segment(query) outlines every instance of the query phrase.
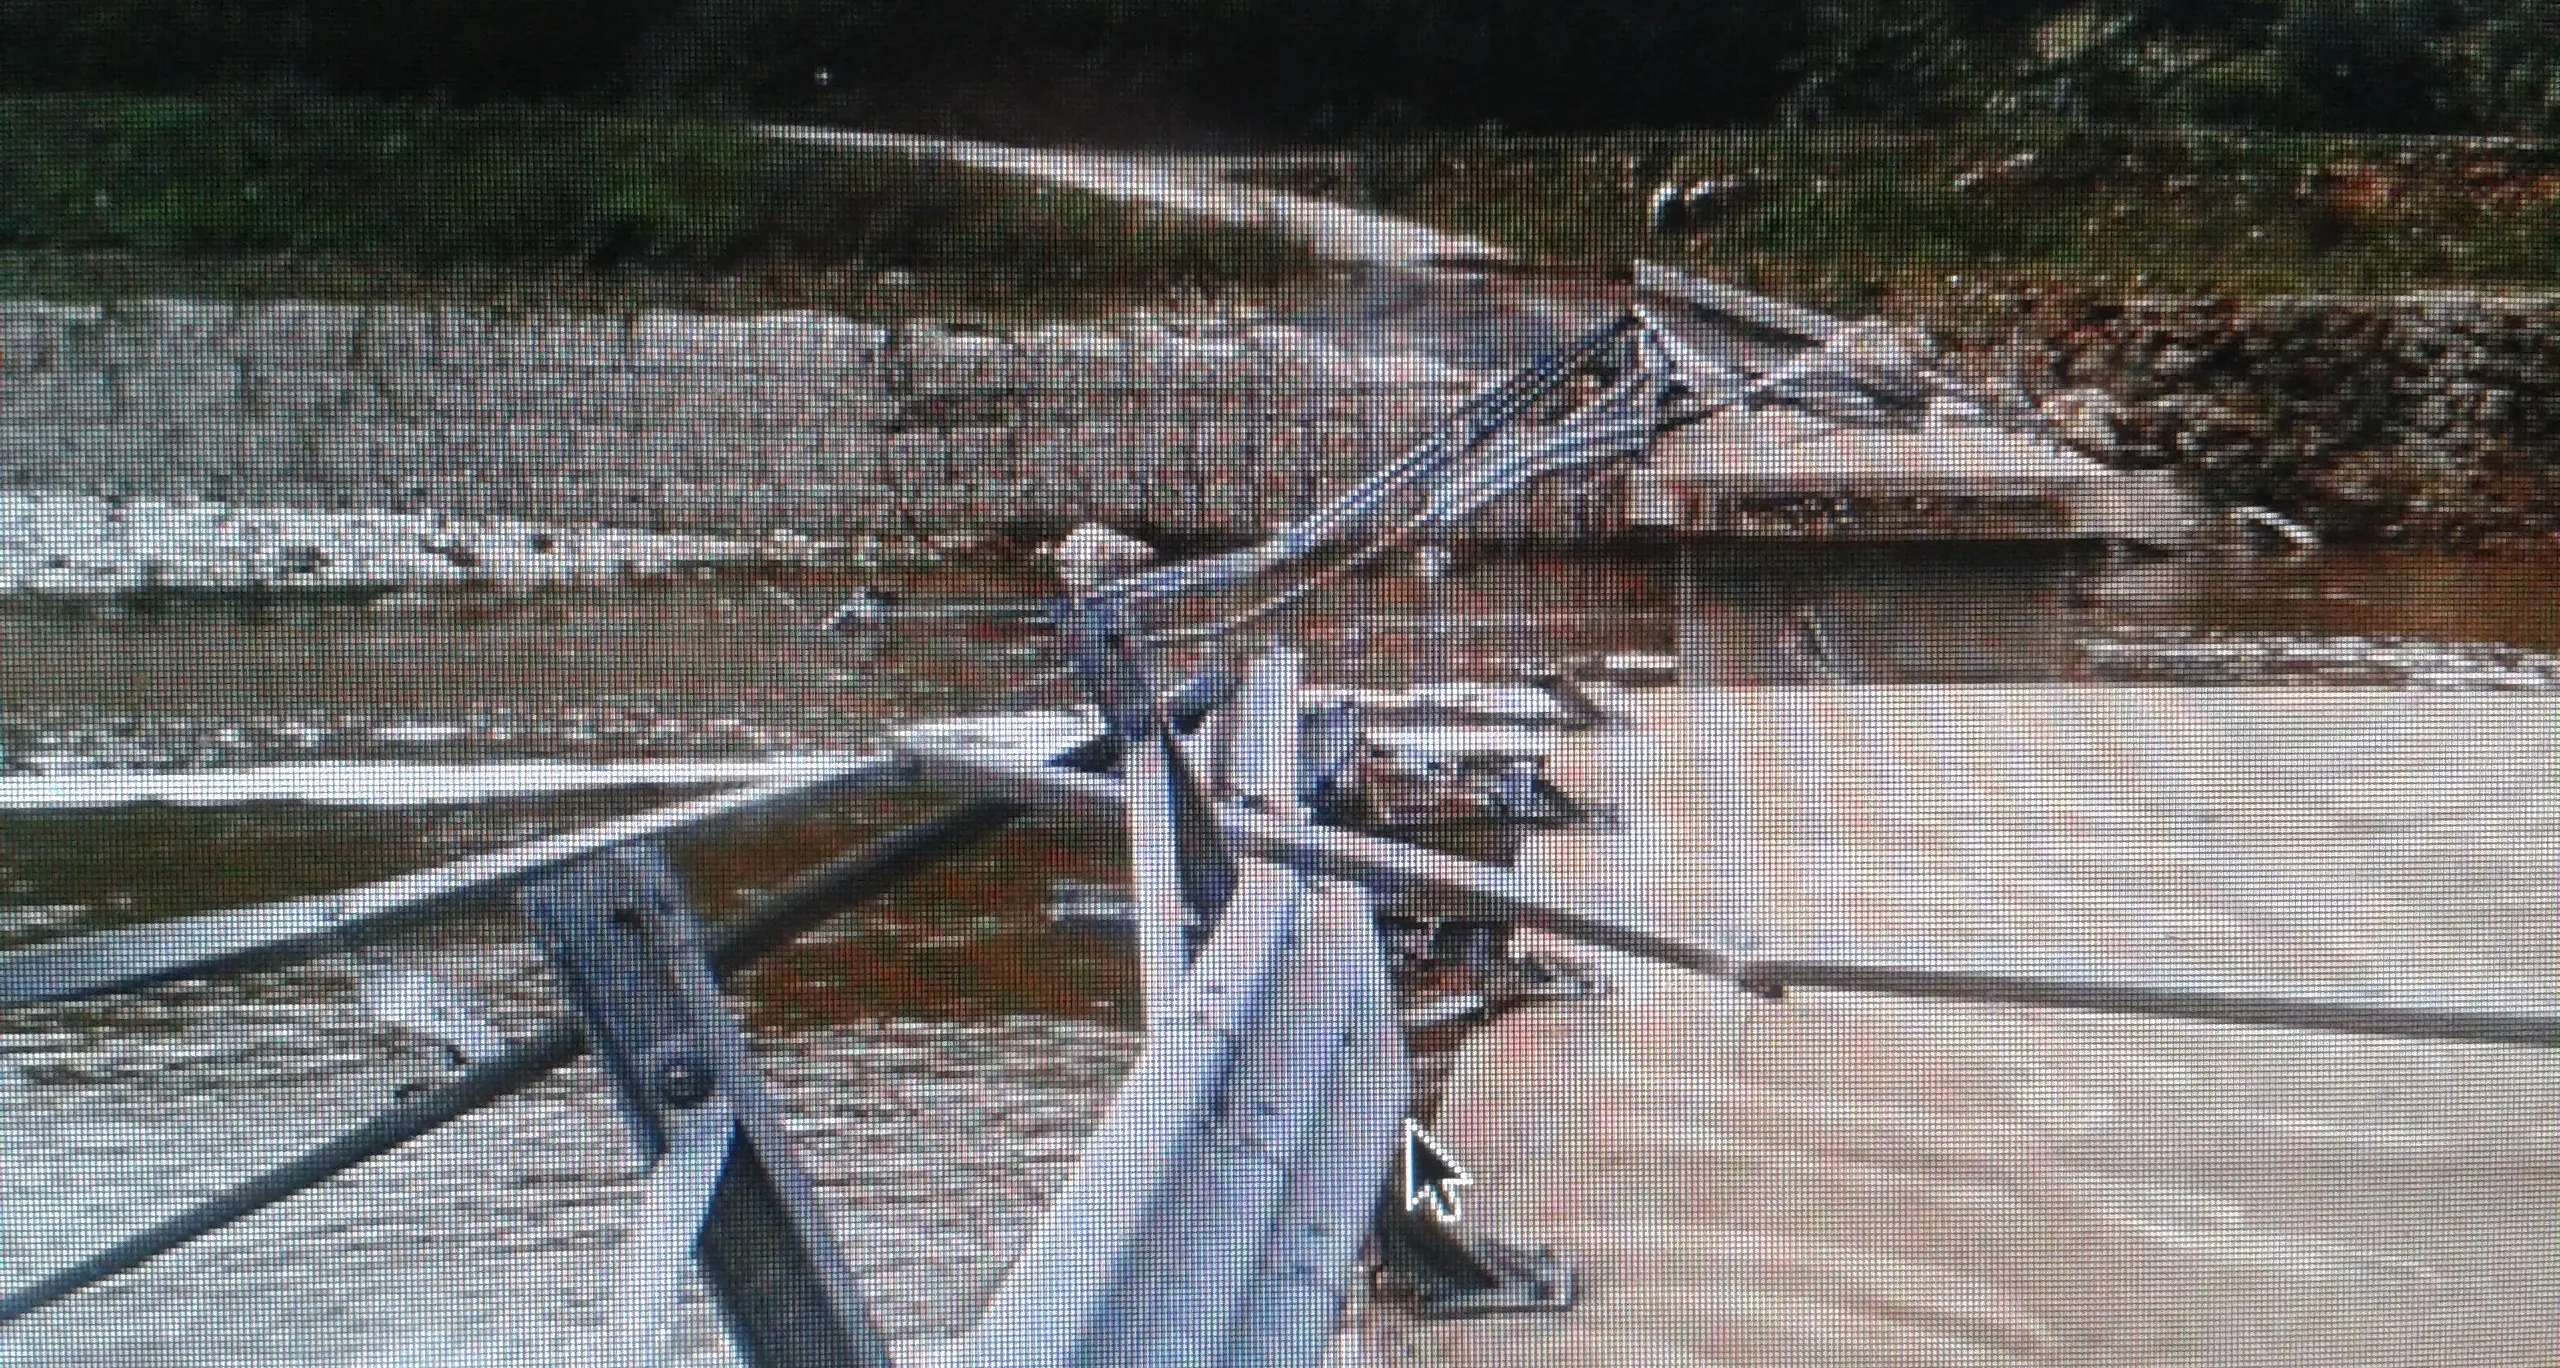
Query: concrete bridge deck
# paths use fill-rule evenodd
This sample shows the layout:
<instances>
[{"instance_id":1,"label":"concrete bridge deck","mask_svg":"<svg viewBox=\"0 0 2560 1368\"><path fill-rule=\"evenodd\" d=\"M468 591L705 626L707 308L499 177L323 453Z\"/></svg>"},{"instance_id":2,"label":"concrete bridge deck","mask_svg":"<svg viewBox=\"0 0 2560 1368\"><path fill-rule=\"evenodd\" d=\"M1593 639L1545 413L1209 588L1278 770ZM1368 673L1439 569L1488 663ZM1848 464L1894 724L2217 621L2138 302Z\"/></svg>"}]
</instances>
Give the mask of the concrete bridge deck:
<instances>
[{"instance_id":1,"label":"concrete bridge deck","mask_svg":"<svg viewBox=\"0 0 2560 1368\"><path fill-rule=\"evenodd\" d=\"M1864 427L1824 421L1799 411L1739 409L1721 413L1667 435L1629 475L1627 513L1631 525L1688 534L1740 538L1820 538L1834 540L2115 540L2178 545L2193 535L2201 510L2170 476L2115 470L2042 435L1977 424L1924 422L1910 427Z\"/></svg>"},{"instance_id":2,"label":"concrete bridge deck","mask_svg":"<svg viewBox=\"0 0 2560 1368\"><path fill-rule=\"evenodd\" d=\"M1673 971L1603 954L1616 997L1513 1014L1474 1039L1460 1060L1438 1127L1482 1181L1468 1196L1469 1228L1558 1247L1585 1270L1584 1304L1564 1316L1425 1325L1398 1331L1403 1361L1586 1367L1846 1364L2408 1365L2560 1362L2560 1078L2544 1052L1805 993L1768 1005ZM1619 696L1636 725L1570 742L1553 762L1568 790L1625 805L1627 830L1540 835L1521 859L1688 931L1748 914L1771 951L1820 931L1990 941L2166 966L2205 964L2327 979L2403 971L2417 983L2549 985L2560 962L2560 700L2473 693L2033 687L1662 692Z\"/></svg>"},{"instance_id":3,"label":"concrete bridge deck","mask_svg":"<svg viewBox=\"0 0 2560 1368\"><path fill-rule=\"evenodd\" d=\"M1727 408L1663 434L1626 478L1625 517L1630 526L1676 534L1738 540L1813 539L1832 541L2114 541L2177 546L2199 534L2206 517L2201 503L2169 474L2121 470L2093 459L2039 422L1993 421L1928 368L1928 345L1878 320L1843 320L1651 263L1637 263L1635 281L1648 314L1696 355L1778 385L1765 400L1792 394L1810 407L1760 401Z\"/></svg>"}]
</instances>

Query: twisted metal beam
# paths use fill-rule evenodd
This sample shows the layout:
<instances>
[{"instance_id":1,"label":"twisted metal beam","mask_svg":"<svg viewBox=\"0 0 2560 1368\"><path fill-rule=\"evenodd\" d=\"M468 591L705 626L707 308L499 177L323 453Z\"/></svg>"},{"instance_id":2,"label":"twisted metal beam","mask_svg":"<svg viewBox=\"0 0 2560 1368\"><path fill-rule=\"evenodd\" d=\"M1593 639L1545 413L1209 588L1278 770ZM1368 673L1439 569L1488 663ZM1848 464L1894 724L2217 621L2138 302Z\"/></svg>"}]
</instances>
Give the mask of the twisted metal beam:
<instances>
[{"instance_id":1,"label":"twisted metal beam","mask_svg":"<svg viewBox=\"0 0 2560 1368\"><path fill-rule=\"evenodd\" d=\"M577 1024L555 1020L530 1037L377 1115L357 1128L184 1209L28 1286L0 1295L0 1325L25 1316L317 1185L539 1081L586 1053L587 1040ZM723 979L730 977L829 918L890 891L937 860L988 837L1023 813L1020 805L983 800L960 804L804 875L768 898L719 939L712 958Z\"/></svg>"},{"instance_id":2,"label":"twisted metal beam","mask_svg":"<svg viewBox=\"0 0 2560 1368\"><path fill-rule=\"evenodd\" d=\"M2459 994L2372 983L2291 983L2237 975L2146 971L2074 957L2017 953L1953 955L1936 948L1830 938L1764 955L1743 936L1704 939L1652 929L1622 909L1578 906L1574 894L1553 882L1381 839L1327 828L1293 826L1241 808L1224 807L1216 814L1234 850L1255 858L1303 862L1319 872L1383 888L1430 888L1459 895L1515 923L1730 981L1745 991L1776 998L1791 988L1822 988L1958 1001L1993 1002L2369 1035L2560 1048L2560 1003L2547 995ZM926 781L955 791L997 796L1102 820L1118 820L1125 798L1121 785L1099 776L1045 770L1000 752L909 741L901 745L921 763Z\"/></svg>"},{"instance_id":3,"label":"twisted metal beam","mask_svg":"<svg viewBox=\"0 0 2560 1368\"><path fill-rule=\"evenodd\" d=\"M0 1298L0 1325L20 1319L339 1175L539 1081L587 1052L585 1033L572 1022L558 1021L342 1134ZM747 916L720 929L710 954L715 971L724 982L832 917L887 893L940 859L980 842L1027 813L1027 806L994 798L962 802L802 875L771 895L755 900ZM1193 679L1166 700L1165 708L1175 728L1192 729L1233 691L1233 678L1213 670ZM1106 731L1059 755L1050 763L1083 771L1105 770L1120 759L1120 739ZM643 836L629 834L539 867L549 868ZM672 814L701 807L692 803L651 815L672 824ZM519 882L537 870L516 873L503 882ZM901 774L905 762L887 760Z\"/></svg>"},{"instance_id":4,"label":"twisted metal beam","mask_svg":"<svg viewBox=\"0 0 2560 1368\"><path fill-rule=\"evenodd\" d=\"M357 944L619 846L725 827L752 818L769 819L856 792L902 782L908 775L896 756L866 755L818 762L808 775L707 796L438 865L351 889L181 917L173 920L76 936L0 955L0 1007L86 999L180 979L288 965Z\"/></svg>"}]
</instances>

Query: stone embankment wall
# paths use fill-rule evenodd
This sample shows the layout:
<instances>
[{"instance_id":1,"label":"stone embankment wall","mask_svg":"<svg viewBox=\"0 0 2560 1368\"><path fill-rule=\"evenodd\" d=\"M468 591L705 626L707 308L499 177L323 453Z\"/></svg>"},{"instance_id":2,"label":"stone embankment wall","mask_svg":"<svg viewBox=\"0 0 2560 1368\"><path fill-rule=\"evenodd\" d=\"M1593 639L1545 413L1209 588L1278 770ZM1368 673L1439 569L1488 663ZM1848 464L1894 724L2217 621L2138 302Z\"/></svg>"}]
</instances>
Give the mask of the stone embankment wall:
<instances>
[{"instance_id":1,"label":"stone embankment wall","mask_svg":"<svg viewBox=\"0 0 2560 1368\"><path fill-rule=\"evenodd\" d=\"M156 301L112 308L0 302L0 486L218 498L241 503L506 516L754 535L790 528L818 537L991 532L1043 536L1088 519L1155 536L1247 537L1268 529L1392 458L1465 392L1467 380L1430 366L1360 361L1303 332L1232 324L1052 328L999 337L874 326L807 313L740 319L674 315L505 317L480 310ZM2560 532L2560 296L2434 296L2044 303L2026 320L2023 364L2081 445L2120 465L2180 470L2209 498L2268 505L2339 540L2406 539L2460 544L2546 542ZM1613 491L1553 485L1481 526L1504 534L1571 535L1615 529ZM1960 348L2007 367L2008 330L1949 328Z\"/></svg>"},{"instance_id":2,"label":"stone embankment wall","mask_svg":"<svg viewBox=\"0 0 2560 1368\"><path fill-rule=\"evenodd\" d=\"M2059 406L2067 429L2097 454L2121 464L2178 469L2210 498L2265 505L2316 527L2333 540L2409 540L2461 545L2546 543L2560 532L2560 297L2445 293L2394 297L2284 297L2248 301L2168 300L2047 305L2029 322L2029 373L2068 392ZM2004 340L1978 336L1976 344L1995 352Z\"/></svg>"},{"instance_id":3,"label":"stone embankment wall","mask_svg":"<svg viewBox=\"0 0 2560 1368\"><path fill-rule=\"evenodd\" d=\"M788 528L816 537L992 532L1044 535L1088 518L1144 533L1226 537L1256 535L1394 456L1467 390L1466 378L1437 368L1364 361L1291 329L1226 324L1053 328L1001 338L877 327L810 313L742 319L672 315L500 317L478 310L157 301L112 308L0 303L0 484L130 495L191 495L243 503L498 515L752 535Z\"/></svg>"}]
</instances>

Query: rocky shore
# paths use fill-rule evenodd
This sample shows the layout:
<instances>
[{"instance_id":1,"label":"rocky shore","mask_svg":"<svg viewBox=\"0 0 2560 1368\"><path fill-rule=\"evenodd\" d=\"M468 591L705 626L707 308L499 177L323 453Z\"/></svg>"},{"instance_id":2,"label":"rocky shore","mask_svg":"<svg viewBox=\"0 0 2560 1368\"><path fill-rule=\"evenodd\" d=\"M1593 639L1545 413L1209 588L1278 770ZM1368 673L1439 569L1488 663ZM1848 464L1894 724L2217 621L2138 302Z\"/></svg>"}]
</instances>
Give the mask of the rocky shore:
<instances>
[{"instance_id":1,"label":"rocky shore","mask_svg":"<svg viewBox=\"0 0 2560 1368\"><path fill-rule=\"evenodd\" d=\"M2385 297L2299 296L2253 299L2049 299L2028 303L2017 334L1979 324L1948 329L1975 356L2018 367L2036 388L2062 391L2053 408L2073 440L2115 464L2179 470L2212 500L2263 505L2313 527L2331 542L2413 542L2457 547L2548 545L2560 538L2560 296L2431 292Z\"/></svg>"}]
</instances>

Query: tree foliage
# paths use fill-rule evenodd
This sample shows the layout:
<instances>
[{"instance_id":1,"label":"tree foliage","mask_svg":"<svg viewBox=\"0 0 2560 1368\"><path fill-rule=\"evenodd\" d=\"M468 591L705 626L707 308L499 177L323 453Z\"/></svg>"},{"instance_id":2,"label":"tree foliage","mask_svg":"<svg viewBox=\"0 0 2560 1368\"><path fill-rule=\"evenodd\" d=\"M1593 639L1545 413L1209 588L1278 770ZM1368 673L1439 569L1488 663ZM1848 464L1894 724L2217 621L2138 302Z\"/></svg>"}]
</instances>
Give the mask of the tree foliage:
<instances>
[{"instance_id":1,"label":"tree foliage","mask_svg":"<svg viewBox=\"0 0 2560 1368\"><path fill-rule=\"evenodd\" d=\"M318 0L0 0L0 90L115 90L154 94L236 89L455 101L676 102L762 115L1025 137L1332 138L1501 127L1530 132L1822 121L1967 119L2016 113L2118 121L2195 121L2284 129L2544 135L2560 131L2560 14L2545 0L1744 0L1042 0L411 0L373 7Z\"/></svg>"}]
</instances>

